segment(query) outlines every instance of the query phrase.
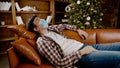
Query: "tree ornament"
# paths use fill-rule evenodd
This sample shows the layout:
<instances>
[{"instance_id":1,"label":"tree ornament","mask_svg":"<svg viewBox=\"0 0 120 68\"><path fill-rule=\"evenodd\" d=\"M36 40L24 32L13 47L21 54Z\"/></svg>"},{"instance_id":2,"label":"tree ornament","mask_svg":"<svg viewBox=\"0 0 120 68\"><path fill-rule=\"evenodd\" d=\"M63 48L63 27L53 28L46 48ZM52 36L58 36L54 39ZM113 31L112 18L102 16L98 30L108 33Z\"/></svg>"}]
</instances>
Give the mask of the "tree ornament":
<instances>
[{"instance_id":1,"label":"tree ornament","mask_svg":"<svg viewBox=\"0 0 120 68\"><path fill-rule=\"evenodd\" d=\"M92 12L97 13L97 11L95 10Z\"/></svg>"},{"instance_id":2,"label":"tree ornament","mask_svg":"<svg viewBox=\"0 0 120 68\"><path fill-rule=\"evenodd\" d=\"M66 12L70 12L72 9L73 4L70 4L66 6L65 9Z\"/></svg>"},{"instance_id":3,"label":"tree ornament","mask_svg":"<svg viewBox=\"0 0 120 68\"><path fill-rule=\"evenodd\" d=\"M75 22L76 22L76 20L72 21Z\"/></svg>"},{"instance_id":4,"label":"tree ornament","mask_svg":"<svg viewBox=\"0 0 120 68\"><path fill-rule=\"evenodd\" d=\"M65 17L67 17L66 13L64 16Z\"/></svg>"},{"instance_id":5,"label":"tree ornament","mask_svg":"<svg viewBox=\"0 0 120 68\"><path fill-rule=\"evenodd\" d=\"M91 19L89 16L85 19L88 21L92 20Z\"/></svg>"},{"instance_id":6,"label":"tree ornament","mask_svg":"<svg viewBox=\"0 0 120 68\"><path fill-rule=\"evenodd\" d=\"M91 8L90 10L93 11L95 9Z\"/></svg>"},{"instance_id":7,"label":"tree ornament","mask_svg":"<svg viewBox=\"0 0 120 68\"><path fill-rule=\"evenodd\" d=\"M102 18L98 19L101 21L102 21Z\"/></svg>"},{"instance_id":8,"label":"tree ornament","mask_svg":"<svg viewBox=\"0 0 120 68\"><path fill-rule=\"evenodd\" d=\"M86 17L86 15L83 15L83 17Z\"/></svg>"},{"instance_id":9,"label":"tree ornament","mask_svg":"<svg viewBox=\"0 0 120 68\"><path fill-rule=\"evenodd\" d=\"M77 23L80 23L80 21L77 21Z\"/></svg>"},{"instance_id":10,"label":"tree ornament","mask_svg":"<svg viewBox=\"0 0 120 68\"><path fill-rule=\"evenodd\" d=\"M79 27L82 29L83 29L86 27L84 26Z\"/></svg>"},{"instance_id":11,"label":"tree ornament","mask_svg":"<svg viewBox=\"0 0 120 68\"><path fill-rule=\"evenodd\" d=\"M90 24L90 22L86 22L85 25L89 26Z\"/></svg>"},{"instance_id":12,"label":"tree ornament","mask_svg":"<svg viewBox=\"0 0 120 68\"><path fill-rule=\"evenodd\" d=\"M70 18L71 19L74 17L71 15Z\"/></svg>"},{"instance_id":13,"label":"tree ornament","mask_svg":"<svg viewBox=\"0 0 120 68\"><path fill-rule=\"evenodd\" d=\"M93 23L94 24L96 24L95 20Z\"/></svg>"},{"instance_id":14,"label":"tree ornament","mask_svg":"<svg viewBox=\"0 0 120 68\"><path fill-rule=\"evenodd\" d=\"M78 6L81 2L82 1L78 0L77 2Z\"/></svg>"},{"instance_id":15,"label":"tree ornament","mask_svg":"<svg viewBox=\"0 0 120 68\"><path fill-rule=\"evenodd\" d=\"M94 26L93 28L96 29L98 27Z\"/></svg>"},{"instance_id":16,"label":"tree ornament","mask_svg":"<svg viewBox=\"0 0 120 68\"><path fill-rule=\"evenodd\" d=\"M100 13L100 16L103 16L103 13Z\"/></svg>"},{"instance_id":17,"label":"tree ornament","mask_svg":"<svg viewBox=\"0 0 120 68\"><path fill-rule=\"evenodd\" d=\"M91 2L87 2L86 6L87 4L89 7L90 3Z\"/></svg>"},{"instance_id":18,"label":"tree ornament","mask_svg":"<svg viewBox=\"0 0 120 68\"><path fill-rule=\"evenodd\" d=\"M67 12L71 11L71 9L68 5L65 9L66 13Z\"/></svg>"},{"instance_id":19,"label":"tree ornament","mask_svg":"<svg viewBox=\"0 0 120 68\"><path fill-rule=\"evenodd\" d=\"M75 8L72 8L73 11Z\"/></svg>"}]
</instances>

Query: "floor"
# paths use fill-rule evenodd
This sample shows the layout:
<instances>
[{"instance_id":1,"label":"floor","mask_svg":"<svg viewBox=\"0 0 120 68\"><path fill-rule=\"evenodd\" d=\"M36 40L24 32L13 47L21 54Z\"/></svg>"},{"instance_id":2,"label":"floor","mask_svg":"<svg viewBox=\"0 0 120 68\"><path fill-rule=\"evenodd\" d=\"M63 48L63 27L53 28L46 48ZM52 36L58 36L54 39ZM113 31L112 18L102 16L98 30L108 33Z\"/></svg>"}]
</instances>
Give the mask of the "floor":
<instances>
[{"instance_id":1,"label":"floor","mask_svg":"<svg viewBox=\"0 0 120 68\"><path fill-rule=\"evenodd\" d=\"M9 68L9 65L8 58L7 54L0 54L0 68Z\"/></svg>"},{"instance_id":2,"label":"floor","mask_svg":"<svg viewBox=\"0 0 120 68\"><path fill-rule=\"evenodd\" d=\"M10 42L0 42L0 68L10 68L9 65L7 52L7 49L11 47Z\"/></svg>"}]
</instances>

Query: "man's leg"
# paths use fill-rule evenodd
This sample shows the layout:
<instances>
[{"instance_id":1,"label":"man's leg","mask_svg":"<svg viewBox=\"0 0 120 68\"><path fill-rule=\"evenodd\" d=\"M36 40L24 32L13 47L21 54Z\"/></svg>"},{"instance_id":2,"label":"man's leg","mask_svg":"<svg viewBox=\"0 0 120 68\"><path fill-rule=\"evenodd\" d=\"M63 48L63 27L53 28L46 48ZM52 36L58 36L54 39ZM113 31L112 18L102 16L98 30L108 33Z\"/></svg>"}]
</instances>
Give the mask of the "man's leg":
<instances>
[{"instance_id":1,"label":"man's leg","mask_svg":"<svg viewBox=\"0 0 120 68\"><path fill-rule=\"evenodd\" d=\"M99 51L95 52L94 52L88 55L83 56L82 59L79 60L76 64L76 65L81 67L82 66L86 68L120 68L120 51L119 53L120 49L120 43L110 43L106 44L99 44L91 45L87 44L89 45L86 44L83 48L86 46L92 46Z\"/></svg>"},{"instance_id":2,"label":"man's leg","mask_svg":"<svg viewBox=\"0 0 120 68\"><path fill-rule=\"evenodd\" d=\"M77 67L78 65L78 68L80 67L81 68L120 68L120 52L118 51L103 51L99 50L97 51L87 55L84 55L76 64Z\"/></svg>"},{"instance_id":3,"label":"man's leg","mask_svg":"<svg viewBox=\"0 0 120 68\"><path fill-rule=\"evenodd\" d=\"M89 45L92 46L96 49L99 50L103 50L107 51L105 50L110 51L120 51L120 42L115 42L117 43L113 43L101 44Z\"/></svg>"}]
</instances>

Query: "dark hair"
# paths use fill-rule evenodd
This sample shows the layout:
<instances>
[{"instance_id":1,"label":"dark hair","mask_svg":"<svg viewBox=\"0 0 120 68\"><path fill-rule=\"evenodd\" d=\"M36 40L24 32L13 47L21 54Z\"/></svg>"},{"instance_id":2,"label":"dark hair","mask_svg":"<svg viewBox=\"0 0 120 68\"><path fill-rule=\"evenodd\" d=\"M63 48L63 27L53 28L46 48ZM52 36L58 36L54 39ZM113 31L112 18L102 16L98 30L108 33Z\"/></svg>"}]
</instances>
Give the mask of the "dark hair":
<instances>
[{"instance_id":1,"label":"dark hair","mask_svg":"<svg viewBox=\"0 0 120 68\"><path fill-rule=\"evenodd\" d=\"M38 37L38 33L34 31L34 27L37 27L33 24L35 17L36 19L37 15L32 15L34 16L30 17L26 23L26 29L29 31L35 33Z\"/></svg>"},{"instance_id":2,"label":"dark hair","mask_svg":"<svg viewBox=\"0 0 120 68\"><path fill-rule=\"evenodd\" d=\"M34 32L34 27L35 27L33 23L34 19L38 16L36 15L32 15L34 16L30 17L26 23L26 30L27 28L30 32Z\"/></svg>"}]
</instances>

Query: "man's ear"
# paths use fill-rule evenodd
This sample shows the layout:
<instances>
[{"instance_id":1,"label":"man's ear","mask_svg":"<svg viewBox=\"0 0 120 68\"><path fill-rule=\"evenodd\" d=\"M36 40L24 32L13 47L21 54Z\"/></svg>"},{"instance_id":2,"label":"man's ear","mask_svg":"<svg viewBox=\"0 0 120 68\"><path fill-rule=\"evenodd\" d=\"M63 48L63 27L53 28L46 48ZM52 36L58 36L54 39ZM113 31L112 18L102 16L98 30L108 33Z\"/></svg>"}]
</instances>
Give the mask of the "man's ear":
<instances>
[{"instance_id":1,"label":"man's ear","mask_svg":"<svg viewBox=\"0 0 120 68\"><path fill-rule=\"evenodd\" d=\"M37 31L36 27L35 29L34 27L34 31Z\"/></svg>"}]
</instances>

